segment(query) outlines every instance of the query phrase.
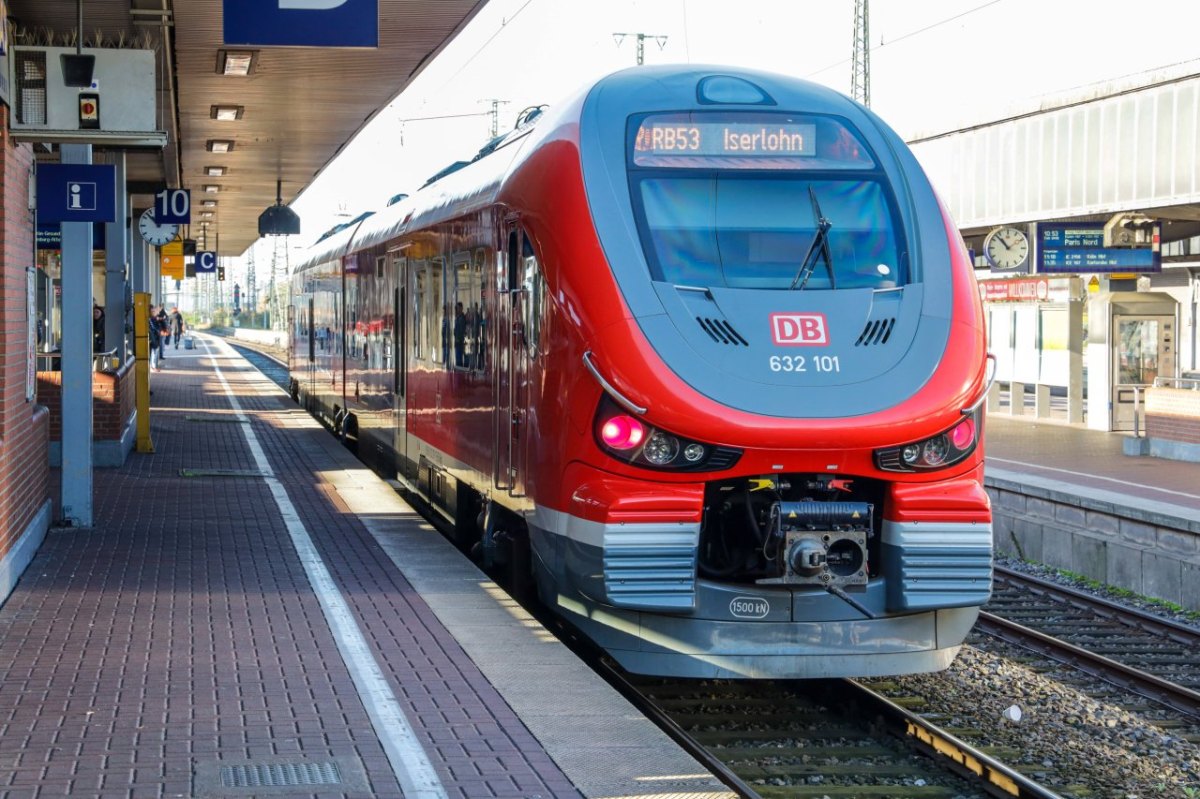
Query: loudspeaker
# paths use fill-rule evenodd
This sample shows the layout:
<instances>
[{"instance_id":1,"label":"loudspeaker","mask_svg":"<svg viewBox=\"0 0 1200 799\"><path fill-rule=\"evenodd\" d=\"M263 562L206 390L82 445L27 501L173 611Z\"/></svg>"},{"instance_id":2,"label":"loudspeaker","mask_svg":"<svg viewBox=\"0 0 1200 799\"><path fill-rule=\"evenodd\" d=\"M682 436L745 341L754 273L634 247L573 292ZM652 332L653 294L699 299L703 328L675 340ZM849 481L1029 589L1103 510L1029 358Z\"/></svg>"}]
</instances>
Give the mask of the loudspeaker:
<instances>
[{"instance_id":1,"label":"loudspeaker","mask_svg":"<svg viewBox=\"0 0 1200 799\"><path fill-rule=\"evenodd\" d=\"M93 78L95 59L95 55L69 54L64 54L60 56L65 85L69 87L86 88L91 86Z\"/></svg>"}]
</instances>

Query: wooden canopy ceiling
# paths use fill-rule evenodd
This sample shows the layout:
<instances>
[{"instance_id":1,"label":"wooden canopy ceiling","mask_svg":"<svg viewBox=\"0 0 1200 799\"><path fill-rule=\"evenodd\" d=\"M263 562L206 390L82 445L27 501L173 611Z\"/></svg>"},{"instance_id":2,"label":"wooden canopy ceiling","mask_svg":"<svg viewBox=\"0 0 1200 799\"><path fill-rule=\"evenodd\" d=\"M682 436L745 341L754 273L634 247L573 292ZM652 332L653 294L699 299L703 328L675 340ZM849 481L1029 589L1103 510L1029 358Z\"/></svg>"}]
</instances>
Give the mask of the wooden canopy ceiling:
<instances>
[{"instance_id":1,"label":"wooden canopy ceiling","mask_svg":"<svg viewBox=\"0 0 1200 799\"><path fill-rule=\"evenodd\" d=\"M99 34L111 41L148 43L158 51L159 117L169 143L164 150L127 151L127 173L136 209L149 207L152 192L163 186L191 188L196 213L202 199L216 200L204 243L226 255L241 255L258 237L257 216L276 201L276 181L281 179L283 203L290 203L384 105L401 92L487 1L483 0L379 0L379 47L367 49L268 47L229 47L224 46L222 0L87 0L83 7L85 43ZM10 25L18 35L13 40L64 45L77 26L77 0L9 0ZM251 74L233 77L222 72L224 50L253 52ZM237 119L226 121L214 118L216 106L237 108ZM233 142L228 153L211 152L211 141ZM201 238L200 218L194 212L191 236ZM208 167L223 168L223 175L210 175ZM218 186L217 192L205 192L204 186Z\"/></svg>"}]
</instances>

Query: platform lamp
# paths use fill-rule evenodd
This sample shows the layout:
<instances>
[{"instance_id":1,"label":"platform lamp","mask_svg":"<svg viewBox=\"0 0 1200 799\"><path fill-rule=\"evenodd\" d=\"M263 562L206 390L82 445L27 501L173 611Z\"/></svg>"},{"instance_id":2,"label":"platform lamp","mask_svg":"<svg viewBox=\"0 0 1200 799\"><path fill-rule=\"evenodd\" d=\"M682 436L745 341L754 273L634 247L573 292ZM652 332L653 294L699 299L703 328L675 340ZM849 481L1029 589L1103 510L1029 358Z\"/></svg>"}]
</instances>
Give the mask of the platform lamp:
<instances>
[{"instance_id":1,"label":"platform lamp","mask_svg":"<svg viewBox=\"0 0 1200 799\"><path fill-rule=\"evenodd\" d=\"M300 233L300 220L297 214L288 207L282 204L281 193L282 180L277 180L277 197L276 204L265 210L258 219L258 231L260 236L273 235L291 235Z\"/></svg>"},{"instance_id":2,"label":"platform lamp","mask_svg":"<svg viewBox=\"0 0 1200 799\"><path fill-rule=\"evenodd\" d=\"M83 0L77 0L78 19L77 40L77 54L64 54L60 56L61 65L65 87L87 88L92 85L95 61L95 55L82 55L83 25Z\"/></svg>"}]
</instances>

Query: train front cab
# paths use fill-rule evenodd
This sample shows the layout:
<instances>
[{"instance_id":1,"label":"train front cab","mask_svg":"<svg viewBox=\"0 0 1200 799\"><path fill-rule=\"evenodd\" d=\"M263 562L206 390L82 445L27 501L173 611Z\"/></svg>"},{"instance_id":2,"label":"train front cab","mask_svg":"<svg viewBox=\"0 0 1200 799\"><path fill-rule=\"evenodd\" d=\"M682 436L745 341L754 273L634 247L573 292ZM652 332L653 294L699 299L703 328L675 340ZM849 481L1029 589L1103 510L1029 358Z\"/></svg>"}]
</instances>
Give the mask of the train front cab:
<instances>
[{"instance_id":1,"label":"train front cab","mask_svg":"<svg viewBox=\"0 0 1200 799\"><path fill-rule=\"evenodd\" d=\"M557 507L539 505L530 524L544 596L631 671L697 677L821 677L922 672L948 667L990 593L992 536L989 501L982 487L981 399L985 367L982 316L965 251L919 167L899 138L862 107L818 87L768 76L747 79L693 74L628 73L611 78L584 103L579 129L582 176L596 228L629 319L592 333L585 358L597 381L590 437L603 457L581 457L567 466Z\"/></svg>"}]
</instances>

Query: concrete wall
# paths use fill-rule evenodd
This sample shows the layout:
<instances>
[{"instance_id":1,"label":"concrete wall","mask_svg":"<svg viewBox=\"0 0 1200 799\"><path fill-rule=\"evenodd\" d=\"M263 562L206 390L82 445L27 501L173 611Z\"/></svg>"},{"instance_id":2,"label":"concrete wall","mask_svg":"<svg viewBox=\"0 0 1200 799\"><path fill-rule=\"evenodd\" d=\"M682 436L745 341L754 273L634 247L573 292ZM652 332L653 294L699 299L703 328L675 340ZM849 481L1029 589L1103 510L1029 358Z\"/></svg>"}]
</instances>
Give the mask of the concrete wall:
<instances>
[{"instance_id":1,"label":"concrete wall","mask_svg":"<svg viewBox=\"0 0 1200 799\"><path fill-rule=\"evenodd\" d=\"M1069 494L1060 483L988 467L985 483L993 504L995 543L997 551L1074 572L1098 581L1178 604L1192 610L1200 610L1200 514L1189 508L1162 503L1147 502L1137 509L1114 504L1106 492L1071 486Z\"/></svg>"}]
</instances>

